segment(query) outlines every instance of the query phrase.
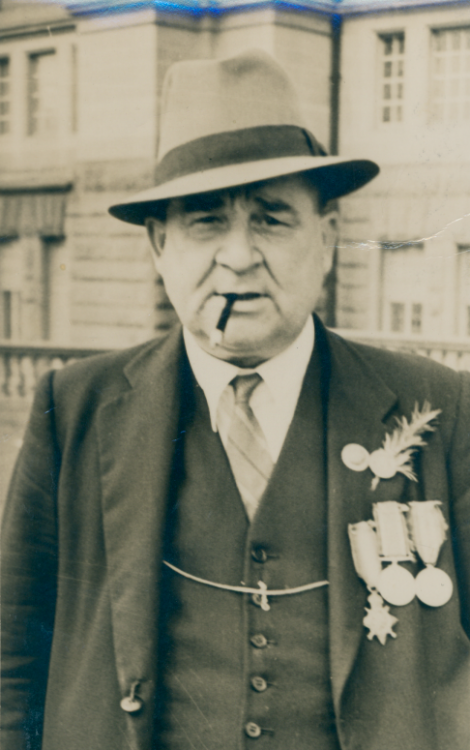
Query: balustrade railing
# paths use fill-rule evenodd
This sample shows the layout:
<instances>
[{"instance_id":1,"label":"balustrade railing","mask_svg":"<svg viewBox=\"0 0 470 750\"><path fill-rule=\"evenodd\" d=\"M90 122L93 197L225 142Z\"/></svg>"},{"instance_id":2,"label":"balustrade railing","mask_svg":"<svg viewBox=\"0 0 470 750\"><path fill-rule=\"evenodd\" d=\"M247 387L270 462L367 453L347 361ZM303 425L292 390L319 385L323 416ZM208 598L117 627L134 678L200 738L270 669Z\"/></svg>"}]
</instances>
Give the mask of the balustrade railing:
<instances>
[{"instance_id":1,"label":"balustrade railing","mask_svg":"<svg viewBox=\"0 0 470 750\"><path fill-rule=\"evenodd\" d=\"M455 370L470 370L470 339L455 338L443 339L433 339L416 336L405 337L399 334L363 331L351 329L336 329L335 332L347 339L392 351L398 351L417 354L434 360Z\"/></svg>"},{"instance_id":2,"label":"balustrade railing","mask_svg":"<svg viewBox=\"0 0 470 750\"><path fill-rule=\"evenodd\" d=\"M51 369L59 369L79 359L104 351L104 349L80 348L38 344L13 343L9 342L0 342L0 399L17 398L31 399L34 393L36 385L42 374Z\"/></svg>"},{"instance_id":3,"label":"balustrade railing","mask_svg":"<svg viewBox=\"0 0 470 750\"><path fill-rule=\"evenodd\" d=\"M43 373L50 369L59 369L77 360L106 350L87 347L69 347L41 344L14 343L9 341L0 342L0 400L16 398L31 399L34 393L37 382ZM347 339L395 351L401 351L420 354L457 370L470 370L470 340L461 339L435 340L418 337L404 337L399 335L347 329L335 331Z\"/></svg>"}]
</instances>

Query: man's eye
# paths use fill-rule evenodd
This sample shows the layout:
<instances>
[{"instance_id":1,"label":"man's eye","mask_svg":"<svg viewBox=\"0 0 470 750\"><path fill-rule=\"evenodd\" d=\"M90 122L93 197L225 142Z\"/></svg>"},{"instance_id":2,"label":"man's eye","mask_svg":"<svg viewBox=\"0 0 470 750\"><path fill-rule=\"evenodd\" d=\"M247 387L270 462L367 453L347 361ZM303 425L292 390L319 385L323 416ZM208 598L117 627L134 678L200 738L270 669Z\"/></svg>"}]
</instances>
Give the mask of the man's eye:
<instances>
[{"instance_id":1,"label":"man's eye","mask_svg":"<svg viewBox=\"0 0 470 750\"><path fill-rule=\"evenodd\" d=\"M218 217L213 215L207 215L203 216L200 216L194 219L194 224L202 225L209 225L217 223L220 221Z\"/></svg>"},{"instance_id":2,"label":"man's eye","mask_svg":"<svg viewBox=\"0 0 470 750\"><path fill-rule=\"evenodd\" d=\"M258 220L259 224L263 226L272 227L277 227L286 226L287 222L281 220L281 219L269 214L265 214L260 216Z\"/></svg>"},{"instance_id":3,"label":"man's eye","mask_svg":"<svg viewBox=\"0 0 470 750\"><path fill-rule=\"evenodd\" d=\"M273 226L280 225L284 222L282 222L273 216L267 215L264 218L265 223L269 226Z\"/></svg>"}]
</instances>

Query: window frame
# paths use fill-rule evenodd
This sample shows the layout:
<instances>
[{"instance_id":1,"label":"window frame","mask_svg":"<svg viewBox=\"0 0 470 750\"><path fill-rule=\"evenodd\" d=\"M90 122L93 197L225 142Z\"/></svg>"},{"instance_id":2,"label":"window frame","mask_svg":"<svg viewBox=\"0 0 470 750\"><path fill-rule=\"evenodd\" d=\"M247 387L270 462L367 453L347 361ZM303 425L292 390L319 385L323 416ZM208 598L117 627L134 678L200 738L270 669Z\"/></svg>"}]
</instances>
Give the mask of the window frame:
<instances>
[{"instance_id":1,"label":"window frame","mask_svg":"<svg viewBox=\"0 0 470 750\"><path fill-rule=\"evenodd\" d=\"M429 72L428 119L431 125L453 125L470 126L470 20L469 22L452 25L429 26ZM468 83L468 95L455 99L460 108L467 109L467 116L448 117L446 110L443 116L436 116L436 98L441 99L443 107L447 108L452 99L445 95L440 97L435 97L434 93L436 84L435 65L435 40L439 34L445 34L453 32L467 32L468 41L466 49L464 45L460 48L462 64L463 69L465 62L465 49L467 50L468 70L461 70L461 75L457 79L464 87L466 79ZM446 88L445 84L454 77L445 75L440 78L444 83L444 89ZM452 50L436 50L440 52L452 52Z\"/></svg>"},{"instance_id":2,"label":"window frame","mask_svg":"<svg viewBox=\"0 0 470 750\"><path fill-rule=\"evenodd\" d=\"M0 54L0 137L8 137L11 133L12 93L12 59L10 55L6 54ZM2 76L2 64L6 62L7 66L7 76ZM7 92L3 95L2 88L2 84L5 83L4 78L6 78ZM7 111L2 114L2 104L7 103ZM7 128L4 129L6 123Z\"/></svg>"},{"instance_id":3,"label":"window frame","mask_svg":"<svg viewBox=\"0 0 470 750\"><path fill-rule=\"evenodd\" d=\"M405 104L406 88L405 84L406 70L406 28L394 29L376 31L376 81L375 116L379 127L400 127L405 120ZM393 38L397 38L402 42L403 50L397 54L393 52ZM388 39L392 40L391 59L388 59L384 49ZM395 87L401 87L401 96L394 96L393 92ZM384 119L386 108L390 109L391 119ZM394 110L400 110L401 115L399 119L392 114ZM397 63L397 70L402 70L393 75L393 63ZM385 87L389 87L390 98L384 96ZM388 63L391 75L386 75L385 70Z\"/></svg>"}]
</instances>

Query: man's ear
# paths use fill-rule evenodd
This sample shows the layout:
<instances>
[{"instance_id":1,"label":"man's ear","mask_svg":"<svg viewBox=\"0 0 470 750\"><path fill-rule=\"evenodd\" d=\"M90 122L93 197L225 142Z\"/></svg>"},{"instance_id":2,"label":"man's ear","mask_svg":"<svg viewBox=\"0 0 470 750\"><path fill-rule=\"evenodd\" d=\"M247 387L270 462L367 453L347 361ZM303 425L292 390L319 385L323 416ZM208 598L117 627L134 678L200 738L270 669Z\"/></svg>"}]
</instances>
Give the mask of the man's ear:
<instances>
[{"instance_id":1,"label":"man's ear","mask_svg":"<svg viewBox=\"0 0 470 750\"><path fill-rule=\"evenodd\" d=\"M330 210L321 217L321 227L324 250L323 257L323 270L325 277L331 269L333 261L334 251L337 244L339 225L339 214L337 210Z\"/></svg>"},{"instance_id":2,"label":"man's ear","mask_svg":"<svg viewBox=\"0 0 470 750\"><path fill-rule=\"evenodd\" d=\"M164 248L166 236L166 227L165 222L154 217L148 217L145 221L145 223L150 241L153 250L152 255L156 269L159 272L160 261Z\"/></svg>"}]
</instances>

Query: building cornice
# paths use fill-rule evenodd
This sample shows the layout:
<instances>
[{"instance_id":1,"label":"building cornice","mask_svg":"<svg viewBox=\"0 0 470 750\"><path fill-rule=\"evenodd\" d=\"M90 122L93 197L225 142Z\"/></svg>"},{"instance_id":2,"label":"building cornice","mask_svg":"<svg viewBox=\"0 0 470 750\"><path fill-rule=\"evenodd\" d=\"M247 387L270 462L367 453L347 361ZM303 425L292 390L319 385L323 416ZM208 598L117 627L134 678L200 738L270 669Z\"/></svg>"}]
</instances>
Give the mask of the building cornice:
<instances>
[{"instance_id":1,"label":"building cornice","mask_svg":"<svg viewBox=\"0 0 470 750\"><path fill-rule=\"evenodd\" d=\"M127 13L152 7L159 12L195 16L219 16L225 14L266 8L326 14L330 16L344 16L405 11L415 11L445 7L470 6L470 0L291 0L180 0L176 3L169 0L116 0L111 4L103 0L65 0L66 7L74 16L105 15Z\"/></svg>"}]
</instances>

